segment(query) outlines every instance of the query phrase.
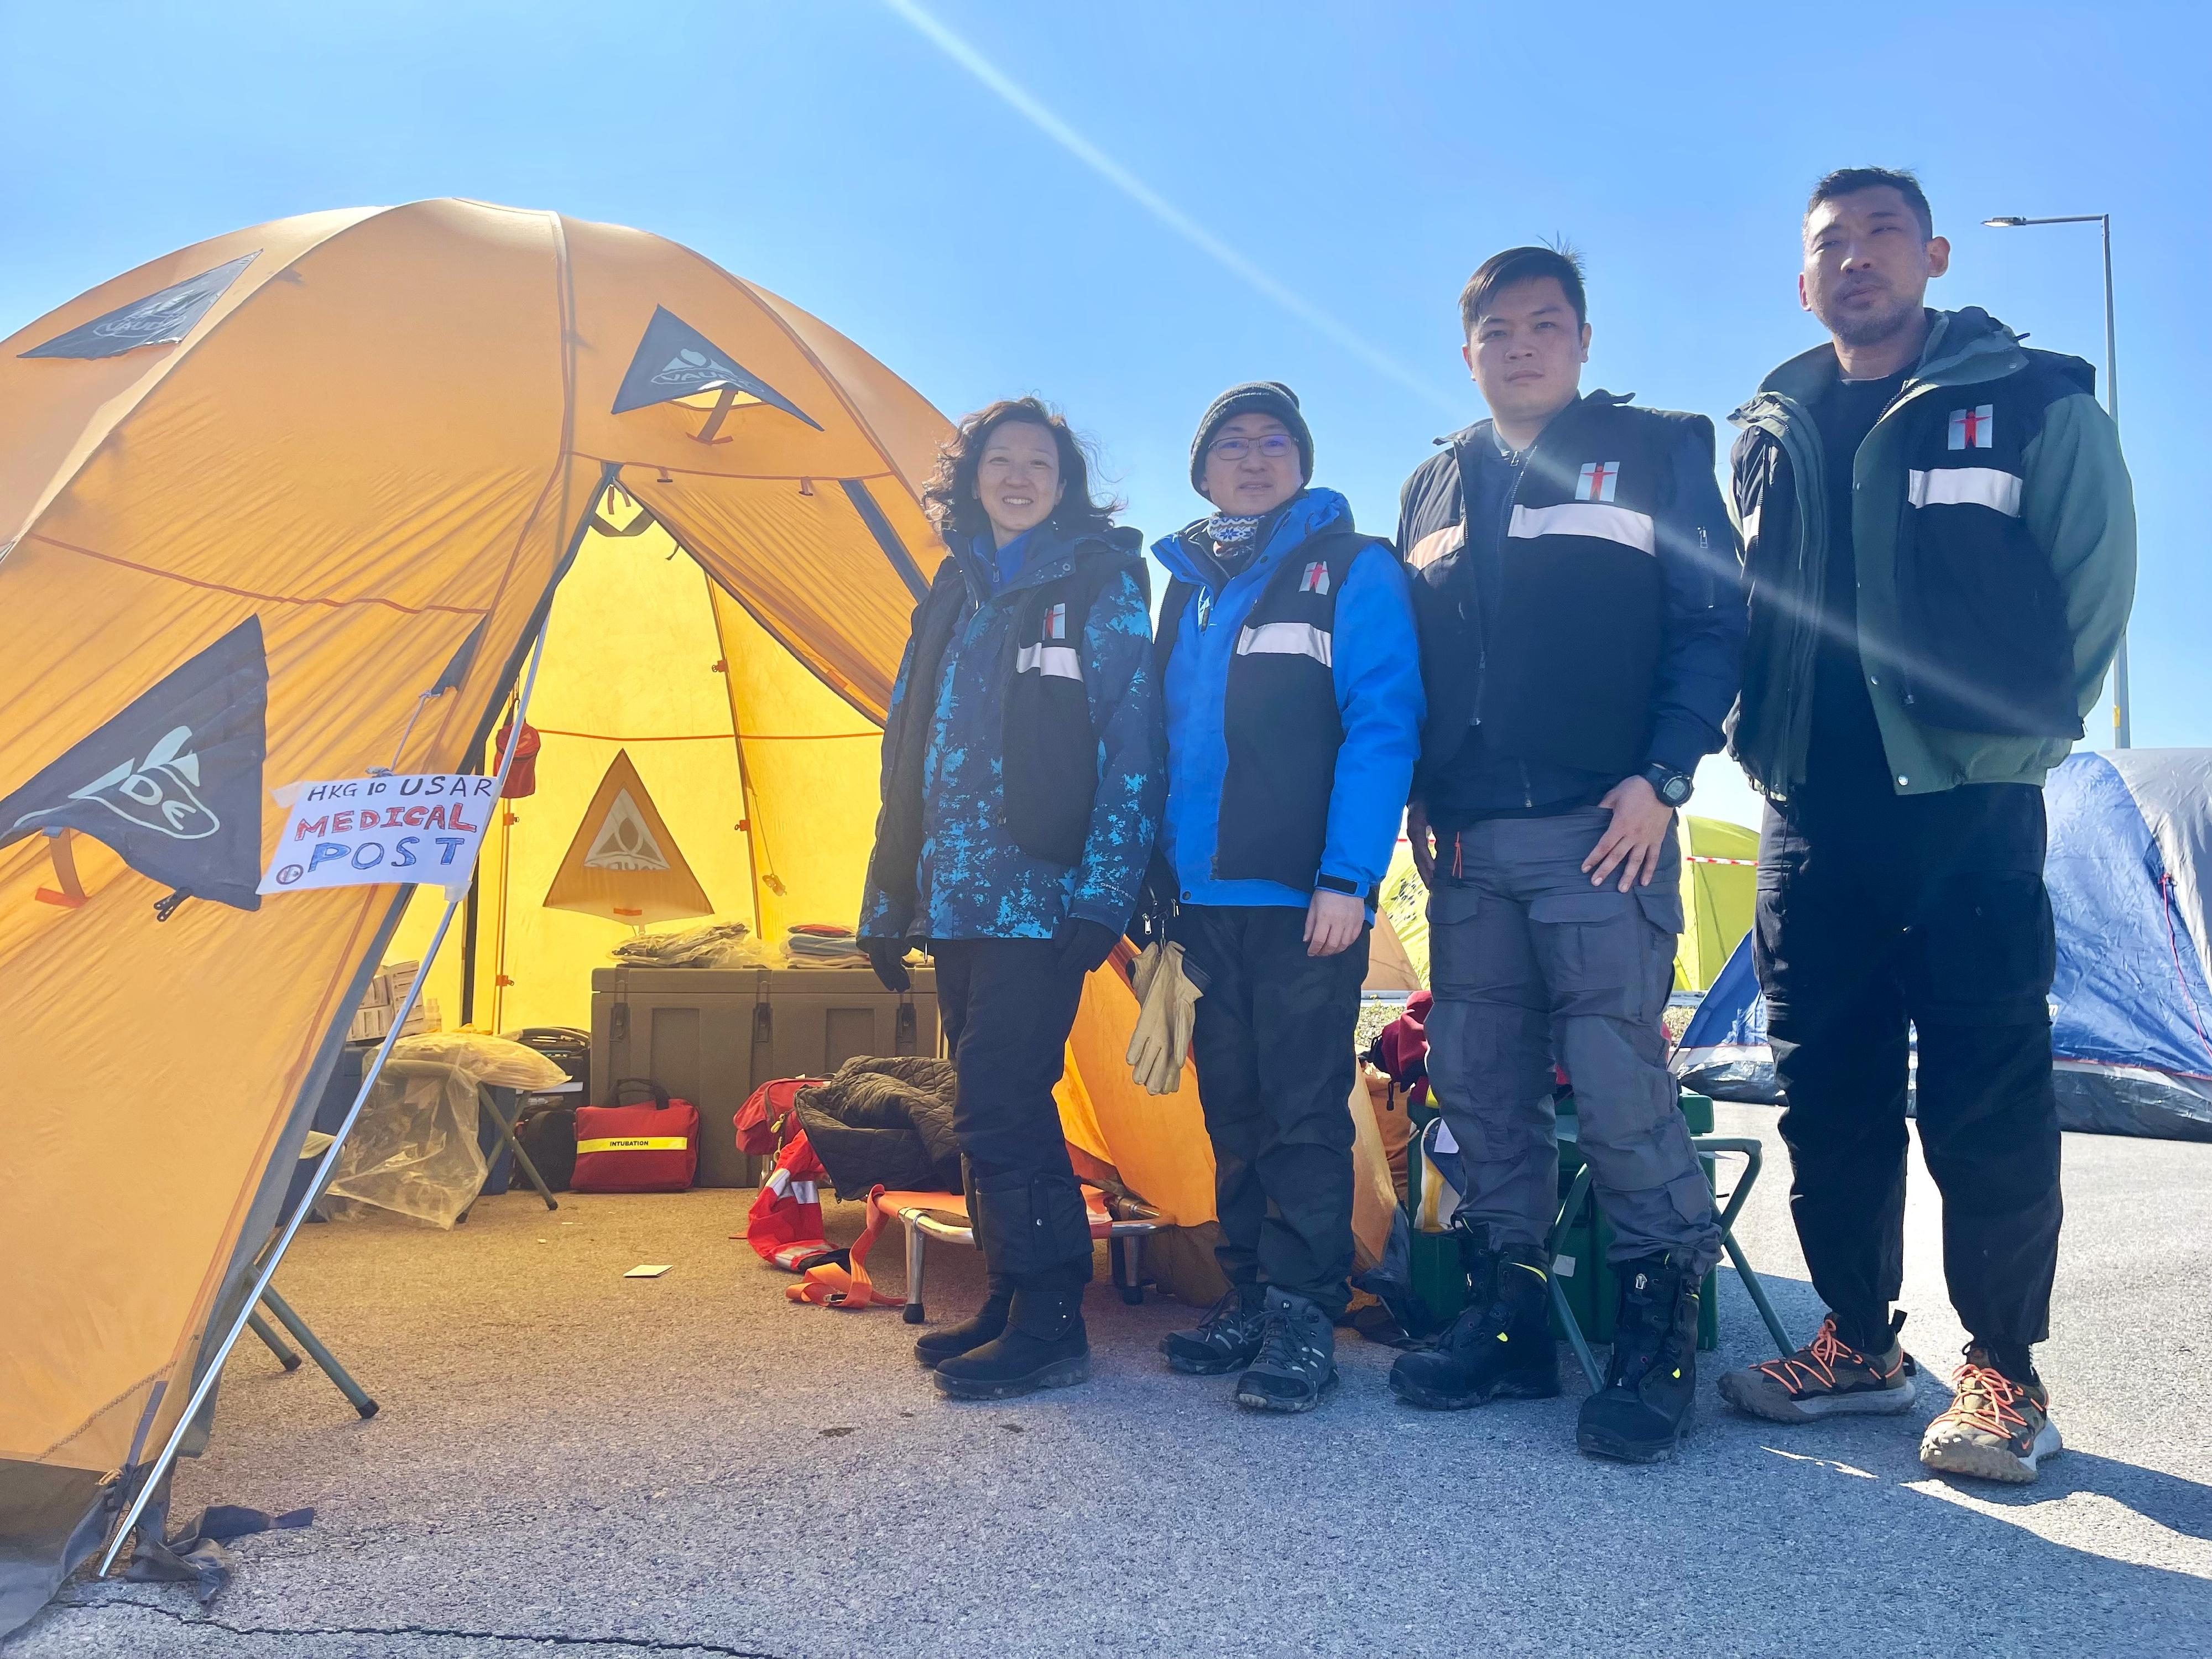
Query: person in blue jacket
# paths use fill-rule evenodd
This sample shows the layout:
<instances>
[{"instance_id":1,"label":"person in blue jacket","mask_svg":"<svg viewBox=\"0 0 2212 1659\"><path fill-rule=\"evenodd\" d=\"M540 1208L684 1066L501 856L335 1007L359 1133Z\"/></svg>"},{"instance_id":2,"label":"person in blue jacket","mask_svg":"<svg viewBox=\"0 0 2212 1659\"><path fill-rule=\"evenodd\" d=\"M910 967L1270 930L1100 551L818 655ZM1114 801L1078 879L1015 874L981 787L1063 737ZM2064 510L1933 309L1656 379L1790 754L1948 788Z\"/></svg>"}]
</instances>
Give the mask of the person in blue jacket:
<instances>
[{"instance_id":1,"label":"person in blue jacket","mask_svg":"<svg viewBox=\"0 0 2212 1659\"><path fill-rule=\"evenodd\" d=\"M995 1399L1085 1381L1090 1362L1080 1301L1092 1269L1092 1237L1053 1095L1086 975L1102 964L1122 933L1152 853L1164 794L1163 744L1141 538L1091 498L1085 454L1063 418L1027 397L995 404L962 422L923 497L950 550L915 617L884 726L881 809L858 931L874 970L889 989L907 989L907 949L925 939L934 958L939 1014L958 1079L954 1126L963 1157L971 1218L988 1266L988 1295L974 1319L921 1338L915 1352L952 1396Z\"/></svg>"},{"instance_id":2,"label":"person in blue jacket","mask_svg":"<svg viewBox=\"0 0 2212 1659\"><path fill-rule=\"evenodd\" d=\"M1343 495L1310 485L1314 442L1294 393L1274 381L1233 386L1208 408L1191 448L1191 482L1217 510L1152 549L1174 579L1164 599L1156 646L1166 712L1169 782L1161 852L1174 884L1173 935L1200 988L1191 1049L1217 1169L1218 1260L1231 1288L1197 1328L1164 1339L1162 1351L1176 1370L1205 1376L1241 1371L1234 1398L1253 1410L1309 1411L1336 1381L1332 1323L1346 1309L1352 1266L1353 1041L1376 893L1394 851L1417 755L1425 705L1407 579L1389 542L1358 533Z\"/></svg>"}]
</instances>

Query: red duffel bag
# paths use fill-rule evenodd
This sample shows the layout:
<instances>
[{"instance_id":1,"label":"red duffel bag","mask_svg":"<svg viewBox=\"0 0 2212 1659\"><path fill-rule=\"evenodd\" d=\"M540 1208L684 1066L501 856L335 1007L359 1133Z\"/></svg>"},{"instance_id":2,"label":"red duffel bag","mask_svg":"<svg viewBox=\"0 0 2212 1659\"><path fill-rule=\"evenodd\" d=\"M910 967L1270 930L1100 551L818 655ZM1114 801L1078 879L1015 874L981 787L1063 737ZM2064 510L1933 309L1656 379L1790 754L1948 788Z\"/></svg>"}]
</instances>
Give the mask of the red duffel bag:
<instances>
[{"instance_id":1,"label":"red duffel bag","mask_svg":"<svg viewBox=\"0 0 2212 1659\"><path fill-rule=\"evenodd\" d=\"M578 1107L575 1113L576 1162L572 1189L578 1192L625 1193L684 1191L692 1187L697 1165L698 1112L690 1102L672 1097L656 1081L627 1078L614 1084L612 1105ZM625 1091L647 1091L651 1099L639 1103L623 1104Z\"/></svg>"}]
</instances>

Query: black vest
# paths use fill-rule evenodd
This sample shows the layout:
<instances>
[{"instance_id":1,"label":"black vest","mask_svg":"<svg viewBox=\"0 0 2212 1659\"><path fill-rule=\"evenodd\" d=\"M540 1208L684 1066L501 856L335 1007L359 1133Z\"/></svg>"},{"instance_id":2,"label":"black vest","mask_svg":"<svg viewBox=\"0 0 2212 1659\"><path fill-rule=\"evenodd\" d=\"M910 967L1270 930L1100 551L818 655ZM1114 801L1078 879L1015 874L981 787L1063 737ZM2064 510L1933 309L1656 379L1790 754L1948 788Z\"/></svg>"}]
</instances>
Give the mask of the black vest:
<instances>
[{"instance_id":1,"label":"black vest","mask_svg":"<svg viewBox=\"0 0 2212 1659\"><path fill-rule=\"evenodd\" d=\"M1262 879L1307 893L1315 889L1327 840L1329 806L1343 732L1332 665L1336 599L1352 562L1365 548L1389 544L1351 530L1330 528L1291 550L1243 621L1226 679L1224 720L1227 754L1212 875L1220 880ZM1179 579L1169 586L1155 645L1163 680L1196 585Z\"/></svg>"},{"instance_id":2,"label":"black vest","mask_svg":"<svg viewBox=\"0 0 2212 1659\"><path fill-rule=\"evenodd\" d=\"M1908 411L1907 489L1898 544L1896 578L1902 649L1896 665L1902 700L1911 716L1932 726L1981 733L2081 738L2084 731L2075 695L2072 636L2051 557L2031 538L2021 517L2026 447L2039 431L2049 403L2082 389L2056 366L2080 362L2036 352L2027 370L1984 384L1936 388L1915 398Z\"/></svg>"},{"instance_id":3,"label":"black vest","mask_svg":"<svg viewBox=\"0 0 2212 1659\"><path fill-rule=\"evenodd\" d=\"M1072 867L1081 863L1097 788L1098 737L1091 720L1082 643L1090 611L1105 586L1129 571L1149 596L1149 577L1135 532L1117 530L1081 543L1069 574L1018 593L1002 666L1006 685L1000 732L1004 806L1008 834L1030 857ZM922 839L922 777L946 651L967 606L966 580L956 556L942 560L931 587L913 614L914 656L907 672L906 695L890 712L883 742L882 801L869 876L870 884L913 908Z\"/></svg>"},{"instance_id":4,"label":"black vest","mask_svg":"<svg viewBox=\"0 0 2212 1659\"><path fill-rule=\"evenodd\" d=\"M1522 473L1499 548L1496 592L1483 596L1479 636L1482 660L1475 714L1493 748L1518 758L1626 776L1643 764L1663 640L1664 585L1656 538L1659 511L1672 503L1674 453L1683 440L1678 417L1588 398L1555 418L1537 441ZM1469 539L1499 534L1499 526L1468 522ZM1462 487L1472 469L1462 459Z\"/></svg>"}]
</instances>

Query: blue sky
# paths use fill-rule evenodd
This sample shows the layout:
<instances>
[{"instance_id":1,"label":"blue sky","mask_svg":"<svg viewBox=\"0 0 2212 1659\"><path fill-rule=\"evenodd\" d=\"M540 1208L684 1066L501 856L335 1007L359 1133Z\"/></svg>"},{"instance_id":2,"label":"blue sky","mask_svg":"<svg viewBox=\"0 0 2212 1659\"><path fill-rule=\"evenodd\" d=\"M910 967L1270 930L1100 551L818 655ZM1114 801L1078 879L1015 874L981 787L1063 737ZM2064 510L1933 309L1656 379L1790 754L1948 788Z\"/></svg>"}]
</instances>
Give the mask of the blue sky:
<instances>
[{"instance_id":1,"label":"blue sky","mask_svg":"<svg viewBox=\"0 0 2212 1659\"><path fill-rule=\"evenodd\" d=\"M1588 258L1595 339L1587 381L1723 418L1773 364L1819 338L1794 300L1797 217L1808 182L1833 165L1877 163L1917 167L1956 253L1936 302L1981 305L2044 344L2102 361L2101 291L2094 227L1990 231L1984 216L2109 211L2115 216L2123 426L2142 509L2142 574L2133 637L2137 744L2212 744L2212 667L2201 642L2212 589L2200 525L2212 334L2204 322L2212 7L2117 4L1869 9L1271 3L1011 6L979 0L794 0L790 3L478 3L77 8L0 0L0 333L139 260L228 228L313 209L458 194L634 224L682 240L843 328L952 414L1012 392L1040 392L1095 438L1134 522L1156 536L1199 513L1185 471L1195 415L1224 384L1267 376L1297 388L1317 436L1317 480L1345 490L1370 528L1392 527L1397 485L1438 434L1482 413L1458 360L1455 295L1472 266L1501 246L1565 234ZM1753 822L1743 785L1709 765L1700 806ZM943 43L947 33L998 72L1019 108Z\"/></svg>"}]
</instances>

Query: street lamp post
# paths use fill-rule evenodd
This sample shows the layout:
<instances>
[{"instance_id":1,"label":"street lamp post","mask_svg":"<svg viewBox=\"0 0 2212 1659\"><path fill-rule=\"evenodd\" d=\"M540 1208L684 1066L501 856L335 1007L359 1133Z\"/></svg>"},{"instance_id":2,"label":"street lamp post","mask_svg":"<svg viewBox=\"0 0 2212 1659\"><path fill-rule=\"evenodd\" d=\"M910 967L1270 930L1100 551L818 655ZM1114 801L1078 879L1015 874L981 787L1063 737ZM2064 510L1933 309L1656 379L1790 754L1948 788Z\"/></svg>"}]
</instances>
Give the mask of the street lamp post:
<instances>
[{"instance_id":1,"label":"street lamp post","mask_svg":"<svg viewBox=\"0 0 2212 1659\"><path fill-rule=\"evenodd\" d=\"M2033 217L2009 216L1985 218L1983 224L1994 228L2015 228L2051 224L2099 223L2102 236L2106 368L2105 404L2117 430L2118 424L2117 374L2110 214ZM2113 665L2113 716L2115 748L2125 750L2131 746L2127 635L2124 627Z\"/></svg>"}]
</instances>

